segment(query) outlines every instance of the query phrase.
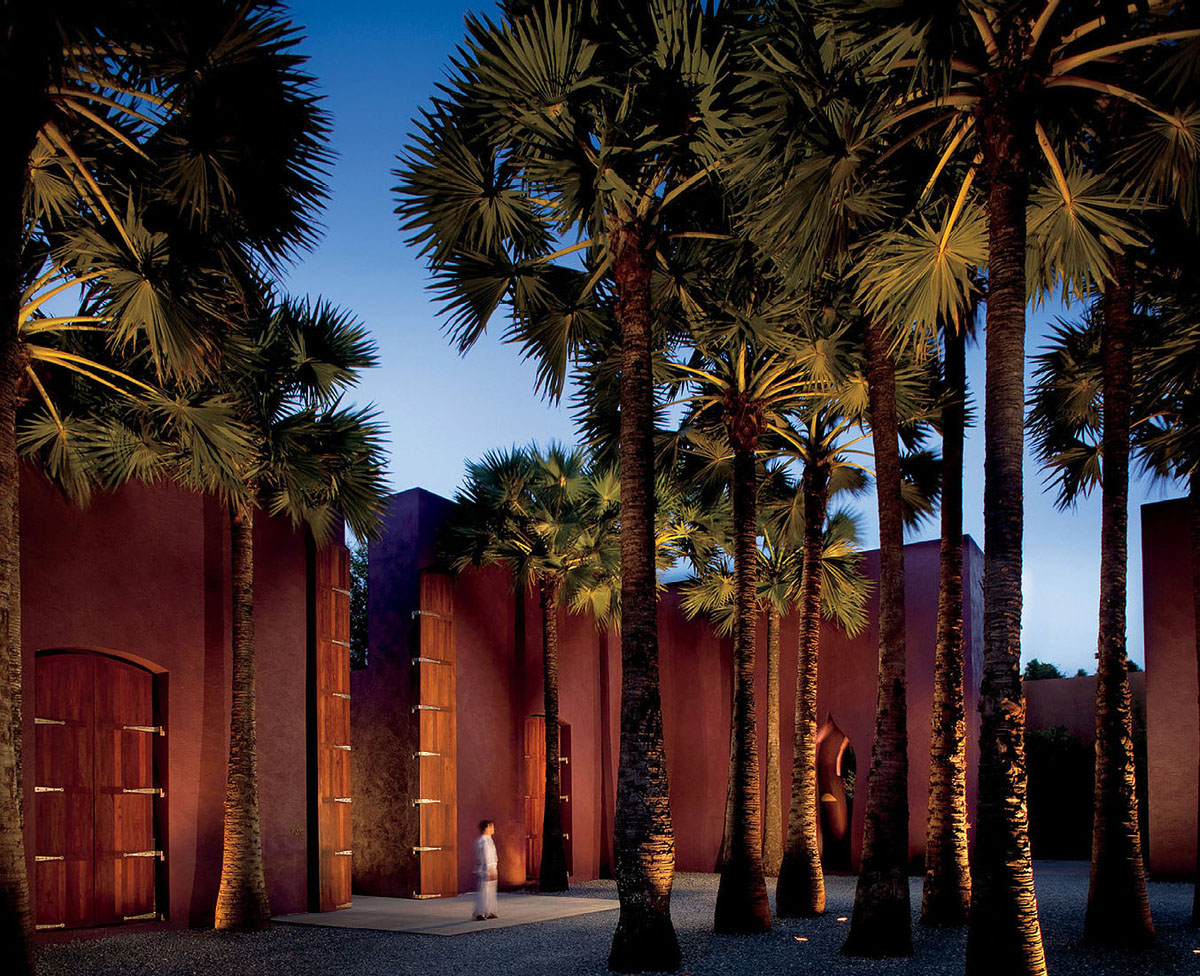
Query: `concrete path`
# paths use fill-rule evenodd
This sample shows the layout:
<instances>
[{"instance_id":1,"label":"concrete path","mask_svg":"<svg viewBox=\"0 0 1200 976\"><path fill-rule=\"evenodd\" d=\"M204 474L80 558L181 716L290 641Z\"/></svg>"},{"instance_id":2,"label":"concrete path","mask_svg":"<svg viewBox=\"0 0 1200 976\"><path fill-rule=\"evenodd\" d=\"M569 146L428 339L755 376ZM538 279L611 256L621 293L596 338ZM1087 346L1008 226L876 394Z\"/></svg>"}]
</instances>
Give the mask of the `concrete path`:
<instances>
[{"instance_id":1,"label":"concrete path","mask_svg":"<svg viewBox=\"0 0 1200 976\"><path fill-rule=\"evenodd\" d=\"M275 917L276 923L453 936L619 909L617 899L600 897L568 897L519 892L498 894L498 918L475 922L472 917L474 895L470 893L451 898L424 899L420 900L359 895L354 895L352 907L335 912L295 914Z\"/></svg>"}]
</instances>

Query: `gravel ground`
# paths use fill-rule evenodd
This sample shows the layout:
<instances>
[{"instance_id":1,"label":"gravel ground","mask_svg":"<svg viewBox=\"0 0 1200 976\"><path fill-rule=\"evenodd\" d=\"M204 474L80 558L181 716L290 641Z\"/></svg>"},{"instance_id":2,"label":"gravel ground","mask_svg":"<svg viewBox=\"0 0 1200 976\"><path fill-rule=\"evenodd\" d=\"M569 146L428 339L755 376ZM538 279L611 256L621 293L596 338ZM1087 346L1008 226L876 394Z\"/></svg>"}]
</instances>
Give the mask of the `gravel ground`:
<instances>
[{"instance_id":1,"label":"gravel ground","mask_svg":"<svg viewBox=\"0 0 1200 976\"><path fill-rule=\"evenodd\" d=\"M141 974L224 976L336 974L407 976L440 973L533 976L540 974L602 974L617 914L604 912L536 924L452 937L280 925L266 933L239 935L192 931L129 935L41 947L38 957L38 976L95 976ZM894 960L850 959L837 954L849 926L837 919L850 915L855 881L852 876L827 878L827 915L811 921L777 920L771 933L750 937L716 936L710 931L717 884L715 875L682 874L676 877L671 909L684 954L683 973L699 974L854 973L923 976L962 973L965 934L914 927L914 958ZM1051 976L1161 976L1200 972L1200 934L1188 927L1193 887L1188 884L1156 882L1149 887L1158 936L1156 947L1138 955L1111 954L1079 945L1086 901L1087 865L1079 862L1039 862L1036 872L1040 916ZM580 882L570 893L577 898L616 894L612 881ZM911 882L914 913L919 906L920 878Z\"/></svg>"}]
</instances>

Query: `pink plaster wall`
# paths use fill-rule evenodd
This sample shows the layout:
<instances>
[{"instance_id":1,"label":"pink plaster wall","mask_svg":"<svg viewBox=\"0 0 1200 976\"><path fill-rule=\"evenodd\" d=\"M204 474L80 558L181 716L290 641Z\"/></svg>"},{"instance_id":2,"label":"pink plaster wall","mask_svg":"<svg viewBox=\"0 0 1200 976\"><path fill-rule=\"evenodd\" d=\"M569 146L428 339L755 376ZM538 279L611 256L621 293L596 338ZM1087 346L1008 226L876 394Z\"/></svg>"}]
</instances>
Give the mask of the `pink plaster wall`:
<instances>
[{"instance_id":1,"label":"pink plaster wall","mask_svg":"<svg viewBox=\"0 0 1200 976\"><path fill-rule=\"evenodd\" d=\"M487 817L496 821L501 884L524 883L524 719L542 711L541 619L535 598L514 594L503 572L491 569L464 573L454 584L458 695L458 870L460 891L473 887L472 859L477 820ZM668 587L659 602L660 673L677 870L711 872L720 847L728 769L732 642L717 638L705 621L687 621L680 609L678 587ZM572 729L572 836L575 879L580 880L609 875L620 716L620 636L598 633L589 620L560 613L560 716ZM927 797L930 710L936 623L938 542L906 546L906 607L908 618L910 856L918 860L923 853ZM852 828L854 859L859 857L874 718L877 636L873 624L852 640L827 623L823 628L819 707L822 720L829 714L853 742L859 773ZM977 757L977 691L981 670L982 554L969 539L964 546L964 595L968 740L968 804L974 806ZM782 824L789 800L797 649L797 618L783 620L781 666ZM376 683L368 700L355 691L355 729L371 725L397 692ZM757 714L762 744L766 733L765 624L759 623ZM374 767L394 760L360 749L356 739L356 762ZM393 500L412 509L427 493L407 492ZM398 531L409 531L407 517L398 508L393 514ZM878 553L866 554L866 574L877 574ZM398 832L399 820L377 824L379 833ZM426 525L416 534L423 540L431 531Z\"/></svg>"},{"instance_id":2,"label":"pink plaster wall","mask_svg":"<svg viewBox=\"0 0 1200 976\"><path fill-rule=\"evenodd\" d=\"M1061 726L1088 745L1095 743L1096 677L1092 675L1076 677L1025 681L1023 685L1026 701L1026 728L1030 730L1048 730ZM1136 672L1128 675L1134 710L1134 722L1144 721L1146 696L1146 673Z\"/></svg>"},{"instance_id":3,"label":"pink plaster wall","mask_svg":"<svg viewBox=\"0 0 1200 976\"><path fill-rule=\"evenodd\" d=\"M1190 877L1196 866L1198 771L1200 749L1197 698L1197 657L1192 600L1192 583L1188 501L1184 498L1142 506L1143 591L1149 808L1150 870L1159 877Z\"/></svg>"},{"instance_id":4,"label":"pink plaster wall","mask_svg":"<svg viewBox=\"0 0 1200 976\"><path fill-rule=\"evenodd\" d=\"M131 656L165 674L168 733L168 819L169 925L211 925L221 861L222 810L228 738L230 661L229 552L227 519L218 502L169 486L130 486L113 495L98 496L86 511L67 503L37 475L27 471L22 480L22 633L26 682L33 681L35 652L55 648L81 648ZM264 855L269 895L274 912L304 911L307 905L306 738L306 556L304 538L286 524L260 516L256 525L256 634L259 674L258 744ZM25 709L27 810L33 807L33 709ZM27 853L35 854L33 817L26 818ZM35 700L27 683L25 700Z\"/></svg>"}]
</instances>

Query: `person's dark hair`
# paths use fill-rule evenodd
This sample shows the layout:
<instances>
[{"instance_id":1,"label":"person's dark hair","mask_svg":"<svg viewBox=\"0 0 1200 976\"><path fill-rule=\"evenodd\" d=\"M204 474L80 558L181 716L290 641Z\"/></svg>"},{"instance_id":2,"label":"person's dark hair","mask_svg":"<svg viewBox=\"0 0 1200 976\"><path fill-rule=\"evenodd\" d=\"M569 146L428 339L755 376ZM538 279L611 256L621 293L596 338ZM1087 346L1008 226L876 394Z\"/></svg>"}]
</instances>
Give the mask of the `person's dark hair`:
<instances>
[{"instance_id":1,"label":"person's dark hair","mask_svg":"<svg viewBox=\"0 0 1200 976\"><path fill-rule=\"evenodd\" d=\"M481 833L486 830L487 826L493 826L494 822L488 819L484 819L479 822L478 828Z\"/></svg>"}]
</instances>

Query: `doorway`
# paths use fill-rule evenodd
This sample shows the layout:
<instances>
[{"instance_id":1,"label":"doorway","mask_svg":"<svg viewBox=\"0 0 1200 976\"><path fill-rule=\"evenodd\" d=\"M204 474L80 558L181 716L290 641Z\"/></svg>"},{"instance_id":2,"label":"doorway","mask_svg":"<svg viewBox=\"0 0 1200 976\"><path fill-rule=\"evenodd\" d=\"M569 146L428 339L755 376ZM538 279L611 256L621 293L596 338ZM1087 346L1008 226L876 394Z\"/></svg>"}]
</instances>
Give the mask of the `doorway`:
<instances>
[{"instance_id":1,"label":"doorway","mask_svg":"<svg viewBox=\"0 0 1200 976\"><path fill-rule=\"evenodd\" d=\"M165 852L157 841L156 823L164 820L165 793L161 788L156 757L165 762L165 730L156 713L153 674L142 667L95 652L51 651L37 655L35 666L35 703L34 894L36 927L41 930L115 924L160 918L157 893Z\"/></svg>"},{"instance_id":2,"label":"doorway","mask_svg":"<svg viewBox=\"0 0 1200 976\"><path fill-rule=\"evenodd\" d=\"M541 714L527 718L525 725L525 749L524 758L525 778L526 880L535 880L540 876L543 822L545 811L545 719ZM559 722L560 774L560 789L566 865L568 874L573 874L572 839L572 805L571 733L569 724Z\"/></svg>"}]
</instances>

